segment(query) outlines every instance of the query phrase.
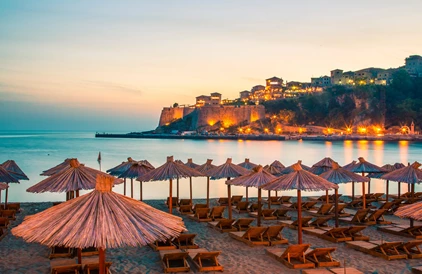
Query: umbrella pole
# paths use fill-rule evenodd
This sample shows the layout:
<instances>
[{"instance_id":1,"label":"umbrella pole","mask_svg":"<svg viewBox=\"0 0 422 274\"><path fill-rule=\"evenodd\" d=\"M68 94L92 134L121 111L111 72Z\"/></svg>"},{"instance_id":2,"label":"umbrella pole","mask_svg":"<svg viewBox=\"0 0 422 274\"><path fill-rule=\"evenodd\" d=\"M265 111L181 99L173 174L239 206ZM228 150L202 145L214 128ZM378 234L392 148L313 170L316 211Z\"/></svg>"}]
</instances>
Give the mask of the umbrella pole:
<instances>
[{"instance_id":1,"label":"umbrella pole","mask_svg":"<svg viewBox=\"0 0 422 274\"><path fill-rule=\"evenodd\" d=\"M278 191L275 191L275 197L278 197Z\"/></svg>"},{"instance_id":2,"label":"umbrella pole","mask_svg":"<svg viewBox=\"0 0 422 274\"><path fill-rule=\"evenodd\" d=\"M8 200L8 188L6 188L5 200L4 209L6 209Z\"/></svg>"},{"instance_id":3,"label":"umbrella pole","mask_svg":"<svg viewBox=\"0 0 422 274\"><path fill-rule=\"evenodd\" d=\"M176 194L177 198L177 201L179 201L179 177L177 177L177 196Z\"/></svg>"},{"instance_id":4,"label":"umbrella pole","mask_svg":"<svg viewBox=\"0 0 422 274\"><path fill-rule=\"evenodd\" d=\"M124 178L124 194L126 197L126 178Z\"/></svg>"},{"instance_id":5,"label":"umbrella pole","mask_svg":"<svg viewBox=\"0 0 422 274\"><path fill-rule=\"evenodd\" d=\"M207 178L207 206L209 209L209 182L210 178L208 176Z\"/></svg>"},{"instance_id":6,"label":"umbrella pole","mask_svg":"<svg viewBox=\"0 0 422 274\"><path fill-rule=\"evenodd\" d=\"M408 186L408 192L411 192L411 187L409 183Z\"/></svg>"},{"instance_id":7,"label":"umbrella pole","mask_svg":"<svg viewBox=\"0 0 422 274\"><path fill-rule=\"evenodd\" d=\"M329 199L328 190L326 190L326 203L328 204L329 203Z\"/></svg>"},{"instance_id":8,"label":"umbrella pole","mask_svg":"<svg viewBox=\"0 0 422 274\"><path fill-rule=\"evenodd\" d=\"M411 187L411 203L415 202L414 201L414 194L415 184L412 184ZM413 218L410 218L410 227L413 227L414 226L414 222ZM409 185L410 187L410 184Z\"/></svg>"},{"instance_id":9,"label":"umbrella pole","mask_svg":"<svg viewBox=\"0 0 422 274\"><path fill-rule=\"evenodd\" d=\"M142 181L140 181L140 200L141 202L143 198L142 197Z\"/></svg>"},{"instance_id":10,"label":"umbrella pole","mask_svg":"<svg viewBox=\"0 0 422 274\"><path fill-rule=\"evenodd\" d=\"M352 181L352 202L354 199L354 193L355 187L355 183L356 182Z\"/></svg>"},{"instance_id":11,"label":"umbrella pole","mask_svg":"<svg viewBox=\"0 0 422 274\"><path fill-rule=\"evenodd\" d=\"M298 216L298 244L302 244L302 211L302 207L300 206L302 202L301 196L301 192L298 188L297 193L297 200L298 208L297 212Z\"/></svg>"},{"instance_id":12,"label":"umbrella pole","mask_svg":"<svg viewBox=\"0 0 422 274\"><path fill-rule=\"evenodd\" d=\"M258 209L257 226L260 227L261 225L261 216L262 212L261 205L261 188L258 188Z\"/></svg>"},{"instance_id":13,"label":"umbrella pole","mask_svg":"<svg viewBox=\"0 0 422 274\"><path fill-rule=\"evenodd\" d=\"M398 182L398 198L400 198L401 194L401 182Z\"/></svg>"},{"instance_id":14,"label":"umbrella pole","mask_svg":"<svg viewBox=\"0 0 422 274\"><path fill-rule=\"evenodd\" d=\"M105 263L105 250L103 248L99 248L99 273L102 274L106 274Z\"/></svg>"},{"instance_id":15,"label":"umbrella pole","mask_svg":"<svg viewBox=\"0 0 422 274\"><path fill-rule=\"evenodd\" d=\"M388 202L389 198L389 180L387 180L386 183L386 202Z\"/></svg>"},{"instance_id":16,"label":"umbrella pole","mask_svg":"<svg viewBox=\"0 0 422 274\"><path fill-rule=\"evenodd\" d=\"M168 204L169 208L169 213L172 214L172 202L173 204L172 199L172 179L170 179L169 184L169 206Z\"/></svg>"},{"instance_id":17,"label":"umbrella pole","mask_svg":"<svg viewBox=\"0 0 422 274\"><path fill-rule=\"evenodd\" d=\"M192 177L188 177L190 178L190 203L192 206Z\"/></svg>"},{"instance_id":18,"label":"umbrella pole","mask_svg":"<svg viewBox=\"0 0 422 274\"><path fill-rule=\"evenodd\" d=\"M229 219L232 219L232 214L231 199L231 185L229 184L227 185L228 201L228 215Z\"/></svg>"},{"instance_id":19,"label":"umbrella pole","mask_svg":"<svg viewBox=\"0 0 422 274\"><path fill-rule=\"evenodd\" d=\"M365 182L362 182L362 195L363 209L366 209L366 204L365 189ZM364 176L364 174L362 171L362 176Z\"/></svg>"},{"instance_id":20,"label":"umbrella pole","mask_svg":"<svg viewBox=\"0 0 422 274\"><path fill-rule=\"evenodd\" d=\"M78 264L81 264L82 262L82 250L83 249L79 248L77 250L77 256Z\"/></svg>"},{"instance_id":21,"label":"umbrella pole","mask_svg":"<svg viewBox=\"0 0 422 274\"><path fill-rule=\"evenodd\" d=\"M246 187L246 201L248 204L248 187Z\"/></svg>"},{"instance_id":22,"label":"umbrella pole","mask_svg":"<svg viewBox=\"0 0 422 274\"><path fill-rule=\"evenodd\" d=\"M337 228L339 226L338 213L338 189L335 189L335 227Z\"/></svg>"},{"instance_id":23,"label":"umbrella pole","mask_svg":"<svg viewBox=\"0 0 422 274\"><path fill-rule=\"evenodd\" d=\"M371 192L370 189L371 184L371 180L369 178L368 185L368 194L372 193Z\"/></svg>"},{"instance_id":24,"label":"umbrella pole","mask_svg":"<svg viewBox=\"0 0 422 274\"><path fill-rule=\"evenodd\" d=\"M131 178L131 198L133 198L133 178Z\"/></svg>"},{"instance_id":25,"label":"umbrella pole","mask_svg":"<svg viewBox=\"0 0 422 274\"><path fill-rule=\"evenodd\" d=\"M272 208L271 207L270 196L271 198L271 190L268 190L268 209Z\"/></svg>"},{"instance_id":26,"label":"umbrella pole","mask_svg":"<svg viewBox=\"0 0 422 274\"><path fill-rule=\"evenodd\" d=\"M79 197L79 190L76 190L76 197Z\"/></svg>"}]
</instances>

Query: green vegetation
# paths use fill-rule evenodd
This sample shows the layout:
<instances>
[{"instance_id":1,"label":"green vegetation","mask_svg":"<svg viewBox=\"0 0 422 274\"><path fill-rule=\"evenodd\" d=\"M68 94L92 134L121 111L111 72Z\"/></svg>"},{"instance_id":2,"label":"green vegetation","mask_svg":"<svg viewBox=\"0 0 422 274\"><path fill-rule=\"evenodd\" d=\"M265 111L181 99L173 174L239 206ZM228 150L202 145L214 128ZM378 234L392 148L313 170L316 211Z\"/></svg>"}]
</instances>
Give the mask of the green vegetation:
<instances>
[{"instance_id":1,"label":"green vegetation","mask_svg":"<svg viewBox=\"0 0 422 274\"><path fill-rule=\"evenodd\" d=\"M411 78L406 71L402 70L393 75L393 82L388 86L371 85L353 86L336 86L329 88L320 95L309 95L302 97L277 101L269 101L263 103L269 116L275 115L285 123L293 125L307 125L309 124L337 128L359 124L376 125L383 125L387 128L392 126L409 125L413 119L417 128L422 128L422 78Z\"/></svg>"}]
</instances>

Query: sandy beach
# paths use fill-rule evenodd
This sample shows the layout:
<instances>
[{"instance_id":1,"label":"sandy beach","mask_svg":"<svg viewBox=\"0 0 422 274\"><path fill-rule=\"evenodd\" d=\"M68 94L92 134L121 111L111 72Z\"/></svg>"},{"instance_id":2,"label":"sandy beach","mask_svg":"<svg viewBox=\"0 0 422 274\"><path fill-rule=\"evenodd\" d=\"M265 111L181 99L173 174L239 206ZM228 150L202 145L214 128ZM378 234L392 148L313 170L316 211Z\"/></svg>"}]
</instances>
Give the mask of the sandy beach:
<instances>
[{"instance_id":1,"label":"sandy beach","mask_svg":"<svg viewBox=\"0 0 422 274\"><path fill-rule=\"evenodd\" d=\"M250 247L230 237L225 233L221 233L208 227L206 223L198 223L188 218L183 216L186 226L190 233L197 233L195 241L199 246L211 250L223 251L218 260L224 267L224 273L301 273L301 271L289 269L279 262L265 254L265 249L270 247ZM7 236L0 241L0 273L50 273L49 247L38 244L30 244L13 236L9 228ZM411 273L411 266L422 265L422 259L410 259L388 261L346 247L344 243L332 243L304 233L302 242L311 244L311 247L337 247L337 250L333 253L333 257L350 267L354 267L366 273ZM164 273L158 252L153 251L149 246L145 247L110 249L106 250L106 260L112 262L111 273ZM41 203L21 203L22 212L17 215L17 219L12 223L12 227L20 224L25 216L34 214L52 206L51 201ZM376 231L376 226L370 226L363 231L365 235L370 236L371 240L400 241L408 241L412 239ZM282 234L292 244L297 243L297 231L285 227ZM167 208L162 200L150 200L145 202L166 212ZM409 220L404 220L389 214L386 219L395 223L408 224ZM247 217L247 213L239 214L233 212L233 218ZM276 224L278 221L263 221L264 225ZM195 200L194 203L205 203L205 200ZM212 199L211 206L216 205L216 200ZM295 212L288 213L295 218ZM353 209L347 211L354 213ZM331 225L335 224L331 221ZM188 273L196 273L192 271Z\"/></svg>"}]
</instances>

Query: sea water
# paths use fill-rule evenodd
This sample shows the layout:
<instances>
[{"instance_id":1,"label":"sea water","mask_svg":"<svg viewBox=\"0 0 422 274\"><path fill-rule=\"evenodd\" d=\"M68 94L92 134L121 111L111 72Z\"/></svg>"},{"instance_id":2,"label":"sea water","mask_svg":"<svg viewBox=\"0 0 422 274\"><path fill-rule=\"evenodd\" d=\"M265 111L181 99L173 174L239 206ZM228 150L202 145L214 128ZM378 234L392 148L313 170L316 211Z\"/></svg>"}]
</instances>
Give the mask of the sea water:
<instances>
[{"instance_id":1,"label":"sea water","mask_svg":"<svg viewBox=\"0 0 422 274\"><path fill-rule=\"evenodd\" d=\"M243 162L248 157L252 163L266 165L278 160L287 166L301 160L306 165L310 166L325 157L331 157L341 165L347 164L359 157L363 157L368 161L378 165L391 164L398 162L405 164L421 160L422 150L422 143L403 141L395 142L373 141L302 141L298 140L278 141L185 140L155 139L120 139L94 138L95 132L38 132L34 131L18 132L0 132L0 163L10 159L14 159L31 180L22 180L20 184L10 184L9 193L9 201L20 202L58 201L65 200L65 193L46 193L38 194L26 192L26 189L46 178L38 174L62 162L67 158L76 158L87 166L105 171L121 163L130 157L136 160L146 159L157 168L165 162L168 155L187 163L187 158L192 158L194 163L203 164L208 159L213 159L213 164L218 165L223 164L227 158L232 158L233 162L237 164ZM143 199L164 199L169 195L168 182L143 182ZM210 197L222 197L227 195L227 188L224 183L225 179L210 181ZM206 198L206 178L193 178L193 198ZM189 179L179 179L180 198L189 198ZM385 181L372 179L371 192L385 192ZM338 193L351 194L352 190L351 184L341 184ZM232 195L245 195L245 187L232 187ZM139 181L134 181L134 198L139 199ZM397 193L397 183L391 181L389 193ZM361 194L361 184L355 184L355 195ZM257 196L257 189L250 188L248 194L252 197ZM302 194L315 196L325 194L321 192L309 192ZM115 192L123 193L123 184L114 188ZM287 191L277 195L296 195L295 191ZM101 152L101 167L97 161L99 152ZM127 195L130 195L130 181L127 185ZM402 184L402 192L407 190L407 184ZM174 195L176 192L176 183L174 183ZM4 190L1 195L4 202Z\"/></svg>"}]
</instances>

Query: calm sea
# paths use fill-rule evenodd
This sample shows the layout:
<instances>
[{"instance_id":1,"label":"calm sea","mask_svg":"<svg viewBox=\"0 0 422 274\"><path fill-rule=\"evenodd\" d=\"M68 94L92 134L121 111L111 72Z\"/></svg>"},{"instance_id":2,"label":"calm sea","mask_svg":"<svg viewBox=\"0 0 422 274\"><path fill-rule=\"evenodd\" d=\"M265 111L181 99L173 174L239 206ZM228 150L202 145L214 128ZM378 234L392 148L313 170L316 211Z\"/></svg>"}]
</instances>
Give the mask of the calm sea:
<instances>
[{"instance_id":1,"label":"calm sea","mask_svg":"<svg viewBox=\"0 0 422 274\"><path fill-rule=\"evenodd\" d=\"M213 164L218 165L224 163L227 158L231 157L234 163L240 163L249 157L251 162L264 165L272 163L275 159L287 166L301 159L304 164L311 166L324 157L329 156L343 165L362 156L367 160L378 165L389 163L401 162L405 164L415 161L421 161L422 149L422 143L415 143L406 141L394 142L372 141L342 141L334 142L312 141L260 141L192 140L140 139L116 139L94 138L94 132L0 132L0 163L13 158L31 180L11 185L9 192L9 201L26 202L49 201L57 201L64 200L65 194L50 193L36 194L26 192L27 188L46 178L39 175L42 171L60 163L66 158L76 157L87 166L99 169L97 158L100 151L102 156L101 169L104 171L115 166L130 157L136 160L146 159L157 167L164 163L167 156L173 155L177 159L187 162L187 158L192 158L195 163L202 164L208 159L213 159ZM148 182L143 184L144 199L162 199L168 196L168 182ZM206 196L206 178L193 178L193 198L202 198ZM226 196L226 187L223 180L211 181L211 197ZM189 197L189 179L180 179L180 197ZM371 187L371 192L385 192L384 180L373 180ZM345 184L340 186L340 193L351 194L351 184ZM244 187L232 187L232 194L244 194ZM139 183L135 182L134 198L139 198ZM397 183L390 183L390 193L397 193ZM116 192L123 193L123 184L114 188ZM257 196L256 189L249 189L250 196ZM321 195L322 193L309 192L304 195ZM356 195L360 194L360 183L356 188ZM295 192L286 192L285 195L295 195ZM406 191L407 187L403 184L402 191ZM2 202L5 194L2 193Z\"/></svg>"}]
</instances>

